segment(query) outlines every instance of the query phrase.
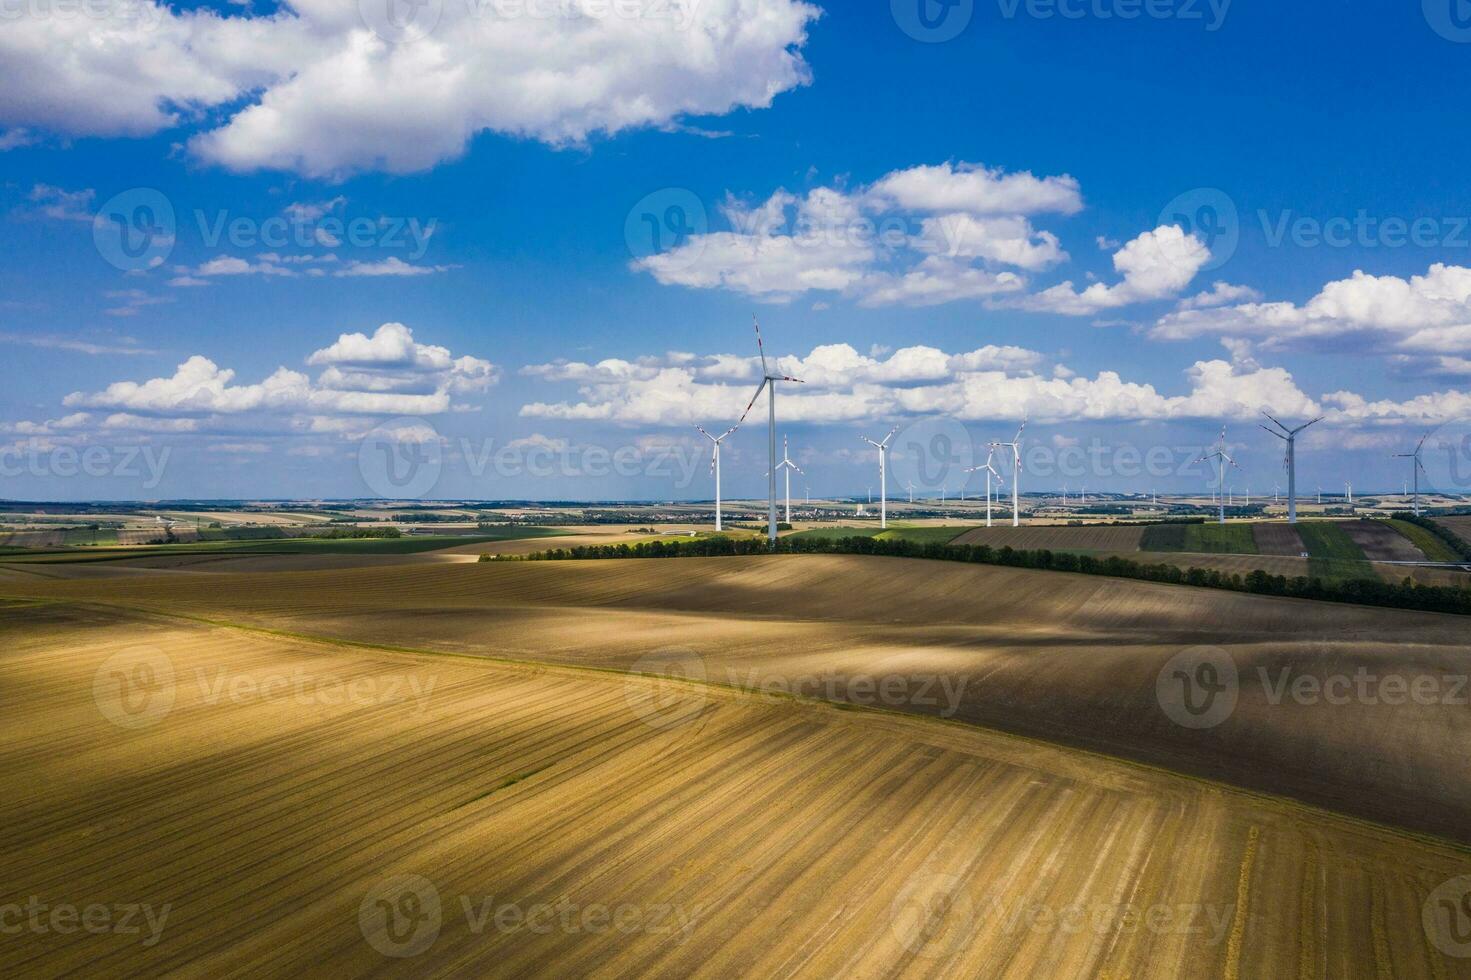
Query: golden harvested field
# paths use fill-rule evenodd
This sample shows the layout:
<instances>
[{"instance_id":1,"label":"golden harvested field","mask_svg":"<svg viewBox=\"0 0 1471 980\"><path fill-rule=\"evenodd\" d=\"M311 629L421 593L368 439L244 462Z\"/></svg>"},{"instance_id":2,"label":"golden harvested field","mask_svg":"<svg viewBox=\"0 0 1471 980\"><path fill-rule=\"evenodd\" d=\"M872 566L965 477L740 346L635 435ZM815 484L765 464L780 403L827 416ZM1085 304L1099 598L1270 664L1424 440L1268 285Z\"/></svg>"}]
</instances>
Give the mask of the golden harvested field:
<instances>
[{"instance_id":1,"label":"golden harvested field","mask_svg":"<svg viewBox=\"0 0 1471 980\"><path fill-rule=\"evenodd\" d=\"M1087 576L911 560L815 555L754 558L418 565L272 574L131 576L92 580L9 579L0 590L10 594L103 601L314 635L480 656L626 670L651 651L674 647L688 651L711 681L731 687L794 689L840 700L875 703L859 683L864 678L893 678L896 689L881 702L899 710L947 717L1155 764L1401 826L1471 842L1471 718L1448 677L1471 674L1464 618L1260 597ZM1183 729L1161 710L1156 693L1160 675L1178 654L1204 646L1222 651L1239 675L1239 704L1219 726L1204 730ZM1379 683L1429 683L1441 698L1433 704L1299 701L1278 691L1281 682L1322 684L1363 672Z\"/></svg>"},{"instance_id":2,"label":"golden harvested field","mask_svg":"<svg viewBox=\"0 0 1471 980\"><path fill-rule=\"evenodd\" d=\"M0 907L40 923L0 941L4 975L519 975L1141 977L1471 977L1441 904L1471 867L1471 855L1458 848L1156 771L963 726L634 676L321 644L239 629L62 603L0 608L1 755L13 786L0 803Z\"/></svg>"},{"instance_id":3,"label":"golden harvested field","mask_svg":"<svg viewBox=\"0 0 1471 980\"><path fill-rule=\"evenodd\" d=\"M983 527L967 532L954 542L958 544L987 545L997 548L1009 546L1019 550L1052 550L1122 552L1138 551L1144 528L1136 526L1025 526L1018 528L997 525L989 529Z\"/></svg>"}]
</instances>

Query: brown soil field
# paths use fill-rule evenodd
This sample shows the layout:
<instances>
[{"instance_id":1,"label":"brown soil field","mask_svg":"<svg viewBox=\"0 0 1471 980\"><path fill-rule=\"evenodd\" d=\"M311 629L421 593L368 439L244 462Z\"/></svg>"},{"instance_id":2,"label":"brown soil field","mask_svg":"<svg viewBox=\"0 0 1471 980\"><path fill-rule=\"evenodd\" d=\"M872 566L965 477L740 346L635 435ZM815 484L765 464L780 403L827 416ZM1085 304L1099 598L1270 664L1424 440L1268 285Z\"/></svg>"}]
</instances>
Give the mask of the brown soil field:
<instances>
[{"instance_id":1,"label":"brown soil field","mask_svg":"<svg viewBox=\"0 0 1471 980\"><path fill-rule=\"evenodd\" d=\"M1427 561L1423 552L1407 538L1385 523L1376 521L1350 521L1339 524L1352 541L1364 551L1366 557L1374 561Z\"/></svg>"},{"instance_id":2,"label":"brown soil field","mask_svg":"<svg viewBox=\"0 0 1471 980\"><path fill-rule=\"evenodd\" d=\"M1253 531L1255 542L1258 550L1262 555L1298 558L1307 550L1296 528L1289 523L1261 523L1254 526Z\"/></svg>"},{"instance_id":3,"label":"brown soil field","mask_svg":"<svg viewBox=\"0 0 1471 980\"><path fill-rule=\"evenodd\" d=\"M1009 546L1019 550L1051 550L1125 552L1137 551L1143 535L1143 527L1115 526L1024 526L1016 529L1008 525L989 528L981 527L965 533L955 543L976 545L985 544L997 548Z\"/></svg>"},{"instance_id":4,"label":"brown soil field","mask_svg":"<svg viewBox=\"0 0 1471 980\"><path fill-rule=\"evenodd\" d=\"M1463 516L1459 517L1439 517L1433 518L1437 522L1452 530L1458 537L1471 544L1471 516Z\"/></svg>"},{"instance_id":5,"label":"brown soil field","mask_svg":"<svg viewBox=\"0 0 1471 980\"><path fill-rule=\"evenodd\" d=\"M813 555L764 558L424 565L274 574L134 576L84 581L6 580L0 593L110 602L307 634L481 656L626 670L651 651L677 646L697 658L712 681L734 687L791 689L823 678L822 696L863 702L853 678L895 677L900 689L884 702L898 710L932 714L1158 765L1410 829L1471 842L1471 718L1449 678L1471 674L1465 618L1264 597L1085 576L912 560ZM1221 650L1240 675L1235 712L1215 728L1192 731L1170 720L1155 695L1163 671L1184 651L1204 646ZM1439 691L1434 703L1299 701L1276 692L1282 680L1320 684L1360 673L1398 683L1430 683ZM943 703L933 695L941 682L957 694Z\"/></svg>"},{"instance_id":6,"label":"brown soil field","mask_svg":"<svg viewBox=\"0 0 1471 980\"><path fill-rule=\"evenodd\" d=\"M110 609L58 603L0 608L0 758L13 781L0 802L0 910L41 904L40 923L0 941L0 971L9 976L96 975L840 976L1133 977L1471 977L1471 962L1441 952L1454 937L1434 916L1448 883L1471 870L1466 850L1204 782L964 726L643 677L327 644ZM68 907L110 927L83 932Z\"/></svg>"},{"instance_id":7,"label":"brown soil field","mask_svg":"<svg viewBox=\"0 0 1471 980\"><path fill-rule=\"evenodd\" d=\"M65 534L64 529L49 529L47 530L33 530L10 532L0 532L0 546L11 547L40 548L57 547L63 545Z\"/></svg>"}]
</instances>

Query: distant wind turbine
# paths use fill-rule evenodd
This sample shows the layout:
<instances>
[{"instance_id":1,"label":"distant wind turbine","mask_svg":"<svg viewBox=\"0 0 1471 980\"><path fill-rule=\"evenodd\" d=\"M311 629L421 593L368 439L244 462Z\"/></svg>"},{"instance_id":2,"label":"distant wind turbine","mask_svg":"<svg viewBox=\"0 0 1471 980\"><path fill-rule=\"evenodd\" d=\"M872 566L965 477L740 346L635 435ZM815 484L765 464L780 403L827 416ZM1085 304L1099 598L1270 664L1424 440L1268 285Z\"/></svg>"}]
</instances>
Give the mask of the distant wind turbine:
<instances>
[{"instance_id":1,"label":"distant wind turbine","mask_svg":"<svg viewBox=\"0 0 1471 980\"><path fill-rule=\"evenodd\" d=\"M733 426L719 437L713 436L701 427L695 426L699 432L712 442L711 470L715 483L715 531L723 531L722 514L721 473L721 448L723 441L737 430L738 426Z\"/></svg>"},{"instance_id":2,"label":"distant wind turbine","mask_svg":"<svg viewBox=\"0 0 1471 980\"><path fill-rule=\"evenodd\" d=\"M791 525L790 476L793 471L805 474L789 457L787 438L783 436L783 460L777 465L777 469L784 469L788 472L784 473L785 486L785 522Z\"/></svg>"},{"instance_id":3,"label":"distant wind turbine","mask_svg":"<svg viewBox=\"0 0 1471 980\"><path fill-rule=\"evenodd\" d=\"M1420 516L1421 512L1420 503L1420 473L1426 469L1421 458L1424 445L1431 433L1427 433L1421 439L1412 453L1406 454L1397 454L1394 458L1407 458L1412 460L1412 467L1414 483L1413 511L1416 516Z\"/></svg>"},{"instance_id":4,"label":"distant wind turbine","mask_svg":"<svg viewBox=\"0 0 1471 980\"><path fill-rule=\"evenodd\" d=\"M875 441L861 436L861 440L878 449L879 459L881 514L881 529L887 529L886 496L886 467L888 444L897 431L896 426L880 441ZM869 490L868 501L871 506L872 501L871 486Z\"/></svg>"},{"instance_id":5,"label":"distant wind turbine","mask_svg":"<svg viewBox=\"0 0 1471 980\"><path fill-rule=\"evenodd\" d=\"M993 526L992 517L992 503L993 499L992 480L993 475L998 484L1004 485L1000 473L994 468L993 461L996 450L992 449L988 455L985 465L969 468L965 471L969 473L986 471L986 526L989 528Z\"/></svg>"},{"instance_id":6,"label":"distant wind turbine","mask_svg":"<svg viewBox=\"0 0 1471 980\"><path fill-rule=\"evenodd\" d=\"M1218 496L1219 506L1219 524L1226 524L1225 507L1225 488L1226 470L1228 465L1234 468L1240 468L1226 451L1225 446L1226 429L1222 428L1217 447L1214 452L1204 455L1196 460L1195 463L1214 461L1218 464L1219 472L1219 482L1222 489Z\"/></svg>"},{"instance_id":7,"label":"distant wind turbine","mask_svg":"<svg viewBox=\"0 0 1471 980\"><path fill-rule=\"evenodd\" d=\"M1011 443L991 443L989 448L994 449L1007 448L1011 450L1013 461L1012 486L1012 515L1014 527L1020 527L1019 512L1019 478L1022 460L1020 449L1023 434L1027 423L1025 419Z\"/></svg>"},{"instance_id":8,"label":"distant wind turbine","mask_svg":"<svg viewBox=\"0 0 1471 980\"><path fill-rule=\"evenodd\" d=\"M1288 521L1293 524L1297 523L1296 464L1296 438L1302 431L1323 420L1321 416L1294 429L1288 427L1268 413L1262 412L1277 428L1273 428L1263 424L1262 428L1286 443L1286 451L1284 463L1288 476Z\"/></svg>"},{"instance_id":9,"label":"distant wind turbine","mask_svg":"<svg viewBox=\"0 0 1471 980\"><path fill-rule=\"evenodd\" d=\"M777 384L781 382L804 383L800 379L772 372L764 353L764 345L757 320L753 315L753 321L762 367L763 376L761 382L737 425L741 425L764 389L768 394L769 422L768 443L769 449L768 490L768 542L774 547L777 539L776 482L776 422L775 401Z\"/></svg>"}]
</instances>

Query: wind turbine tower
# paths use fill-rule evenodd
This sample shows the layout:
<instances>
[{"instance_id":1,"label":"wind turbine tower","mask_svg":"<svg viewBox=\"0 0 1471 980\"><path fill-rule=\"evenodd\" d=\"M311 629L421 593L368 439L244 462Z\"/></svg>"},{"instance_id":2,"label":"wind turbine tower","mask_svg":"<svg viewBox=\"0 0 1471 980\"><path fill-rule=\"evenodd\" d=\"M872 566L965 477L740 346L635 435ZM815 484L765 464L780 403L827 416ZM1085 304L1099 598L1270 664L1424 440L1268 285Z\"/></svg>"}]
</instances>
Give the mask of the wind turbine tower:
<instances>
[{"instance_id":1,"label":"wind turbine tower","mask_svg":"<svg viewBox=\"0 0 1471 980\"><path fill-rule=\"evenodd\" d=\"M1011 443L993 443L988 447L993 450L1003 448L1010 448L1013 459L1012 488L1012 507L1013 527L1020 527L1019 512L1019 478L1022 460L1020 449L1022 438L1027 423L1025 419Z\"/></svg>"},{"instance_id":2,"label":"wind turbine tower","mask_svg":"<svg viewBox=\"0 0 1471 980\"><path fill-rule=\"evenodd\" d=\"M1293 429L1289 428L1270 414L1262 412L1277 428L1275 429L1264 424L1262 428L1286 443L1286 452L1284 463L1288 476L1288 521L1292 524L1297 523L1296 471L1296 453L1295 440L1300 433L1324 418L1320 417Z\"/></svg>"},{"instance_id":3,"label":"wind turbine tower","mask_svg":"<svg viewBox=\"0 0 1471 980\"><path fill-rule=\"evenodd\" d=\"M790 460L787 439L783 436L783 458L776 468L788 471L784 474L785 488L785 522L791 525L790 476L793 471L806 475L795 463Z\"/></svg>"},{"instance_id":4,"label":"wind turbine tower","mask_svg":"<svg viewBox=\"0 0 1471 980\"><path fill-rule=\"evenodd\" d=\"M1219 524L1226 524L1225 503L1225 494L1224 490L1227 466L1239 469L1238 465L1227 453L1225 449L1225 441L1226 429L1222 428L1217 447L1214 452L1204 455L1195 461L1196 463L1212 461L1216 462L1218 466L1219 482L1221 490L1217 497L1219 504Z\"/></svg>"},{"instance_id":5,"label":"wind turbine tower","mask_svg":"<svg viewBox=\"0 0 1471 980\"><path fill-rule=\"evenodd\" d=\"M1419 442L1413 452L1408 454L1397 454L1394 458L1408 458L1412 460L1412 467L1414 483L1413 512L1416 516L1420 516L1421 512L1420 501L1420 474L1425 468L1421 457L1424 445L1428 438L1430 433L1426 433Z\"/></svg>"},{"instance_id":6,"label":"wind turbine tower","mask_svg":"<svg viewBox=\"0 0 1471 980\"><path fill-rule=\"evenodd\" d=\"M880 441L876 442L865 437L861 437L863 441L876 448L879 454L879 469L881 497L881 529L887 529L886 498L886 462L889 442L898 430L896 426ZM870 506L872 501L871 486L868 493L868 499Z\"/></svg>"},{"instance_id":7,"label":"wind turbine tower","mask_svg":"<svg viewBox=\"0 0 1471 980\"><path fill-rule=\"evenodd\" d=\"M768 490L768 537L770 545L774 547L777 539L776 482L776 422L775 401L777 384L782 382L803 383L800 379L772 372L764 353L764 347L758 321L752 316L762 367L763 376L761 382L737 425L741 425L763 390L768 392L769 424L768 441L769 449Z\"/></svg>"},{"instance_id":8,"label":"wind turbine tower","mask_svg":"<svg viewBox=\"0 0 1471 980\"><path fill-rule=\"evenodd\" d=\"M718 533L723 530L722 515L721 474L721 447L724 440L737 430L738 426L734 426L718 437L713 436L701 427L695 426L699 432L712 442L711 472L715 482L715 529Z\"/></svg>"}]
</instances>

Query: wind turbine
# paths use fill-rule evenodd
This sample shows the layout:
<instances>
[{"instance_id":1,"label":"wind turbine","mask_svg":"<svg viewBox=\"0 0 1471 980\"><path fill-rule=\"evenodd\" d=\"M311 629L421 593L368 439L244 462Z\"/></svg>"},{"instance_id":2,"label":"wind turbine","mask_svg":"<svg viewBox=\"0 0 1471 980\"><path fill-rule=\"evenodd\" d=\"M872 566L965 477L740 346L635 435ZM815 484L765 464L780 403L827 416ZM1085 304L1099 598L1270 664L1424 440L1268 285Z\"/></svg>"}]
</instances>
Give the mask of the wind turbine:
<instances>
[{"instance_id":1,"label":"wind turbine","mask_svg":"<svg viewBox=\"0 0 1471 980\"><path fill-rule=\"evenodd\" d=\"M914 499L914 493L915 487L912 481L907 481L906 487L909 497L909 503L913 505Z\"/></svg>"},{"instance_id":2,"label":"wind turbine","mask_svg":"<svg viewBox=\"0 0 1471 980\"><path fill-rule=\"evenodd\" d=\"M993 498L992 483L993 475L1000 484L1004 485L1000 473L992 466L995 452L993 448L988 455L985 465L969 468L964 472L971 473L984 470L986 474L986 525L989 529L992 525L992 502Z\"/></svg>"},{"instance_id":3,"label":"wind turbine","mask_svg":"<svg viewBox=\"0 0 1471 980\"><path fill-rule=\"evenodd\" d=\"M1238 465L1225 451L1225 439L1226 431L1223 426L1216 450L1197 459L1196 463L1211 461L1216 461L1219 469L1219 481L1223 491L1218 495L1219 505L1219 524L1226 524L1225 507L1225 495L1224 490L1227 465L1239 469Z\"/></svg>"},{"instance_id":4,"label":"wind turbine","mask_svg":"<svg viewBox=\"0 0 1471 980\"><path fill-rule=\"evenodd\" d=\"M1297 523L1296 472L1295 474L1296 454L1295 442L1297 435L1312 425L1323 420L1322 416L1294 429L1289 428L1281 422L1264 411L1263 413L1278 429L1274 429L1264 424L1262 428L1287 443L1284 464L1288 474L1288 521L1292 524Z\"/></svg>"},{"instance_id":5,"label":"wind turbine","mask_svg":"<svg viewBox=\"0 0 1471 980\"><path fill-rule=\"evenodd\" d=\"M783 458L776 468L788 470L784 475L785 485L785 522L791 525L790 486L790 477L792 471L805 474L789 457L787 438L783 436Z\"/></svg>"},{"instance_id":6,"label":"wind turbine","mask_svg":"<svg viewBox=\"0 0 1471 980\"><path fill-rule=\"evenodd\" d=\"M805 383L798 379L777 373L773 374L764 353L764 346L757 318L752 316L762 367L763 377L761 382L737 425L741 425L764 389L768 394L769 422L768 442L769 449L768 490L768 542L774 547L777 539L776 480L776 417L775 408L776 386L780 382Z\"/></svg>"},{"instance_id":7,"label":"wind turbine","mask_svg":"<svg viewBox=\"0 0 1471 980\"><path fill-rule=\"evenodd\" d=\"M1008 448L1012 451L1013 463L1012 496L1012 507L1013 527L1020 527L1019 512L1019 476L1021 468L1021 458L1020 448L1023 433L1027 424L1025 418L1012 442L1008 443L993 443L988 446L992 449Z\"/></svg>"},{"instance_id":8,"label":"wind turbine","mask_svg":"<svg viewBox=\"0 0 1471 980\"><path fill-rule=\"evenodd\" d=\"M1413 512L1417 516L1421 515L1420 502L1420 484L1419 480L1421 472L1425 469L1421 457L1424 445L1428 438L1430 433L1426 433L1418 443L1413 453L1407 454L1397 454L1394 458L1408 458L1412 460L1412 467L1414 482Z\"/></svg>"},{"instance_id":9,"label":"wind turbine","mask_svg":"<svg viewBox=\"0 0 1471 980\"><path fill-rule=\"evenodd\" d=\"M886 464L888 448L888 444L897 431L897 425L880 441L876 442L865 437L860 437L863 441L873 446L878 450L881 498L881 529L887 529L886 500ZM868 501L871 506L872 500L871 487L869 487Z\"/></svg>"},{"instance_id":10,"label":"wind turbine","mask_svg":"<svg viewBox=\"0 0 1471 980\"><path fill-rule=\"evenodd\" d=\"M712 442L711 471L715 481L715 529L718 533L723 530L722 515L721 474L720 462L721 458L721 447L723 440L735 432L739 426L734 426L718 437L713 436L701 427L695 426L699 432Z\"/></svg>"}]
</instances>

